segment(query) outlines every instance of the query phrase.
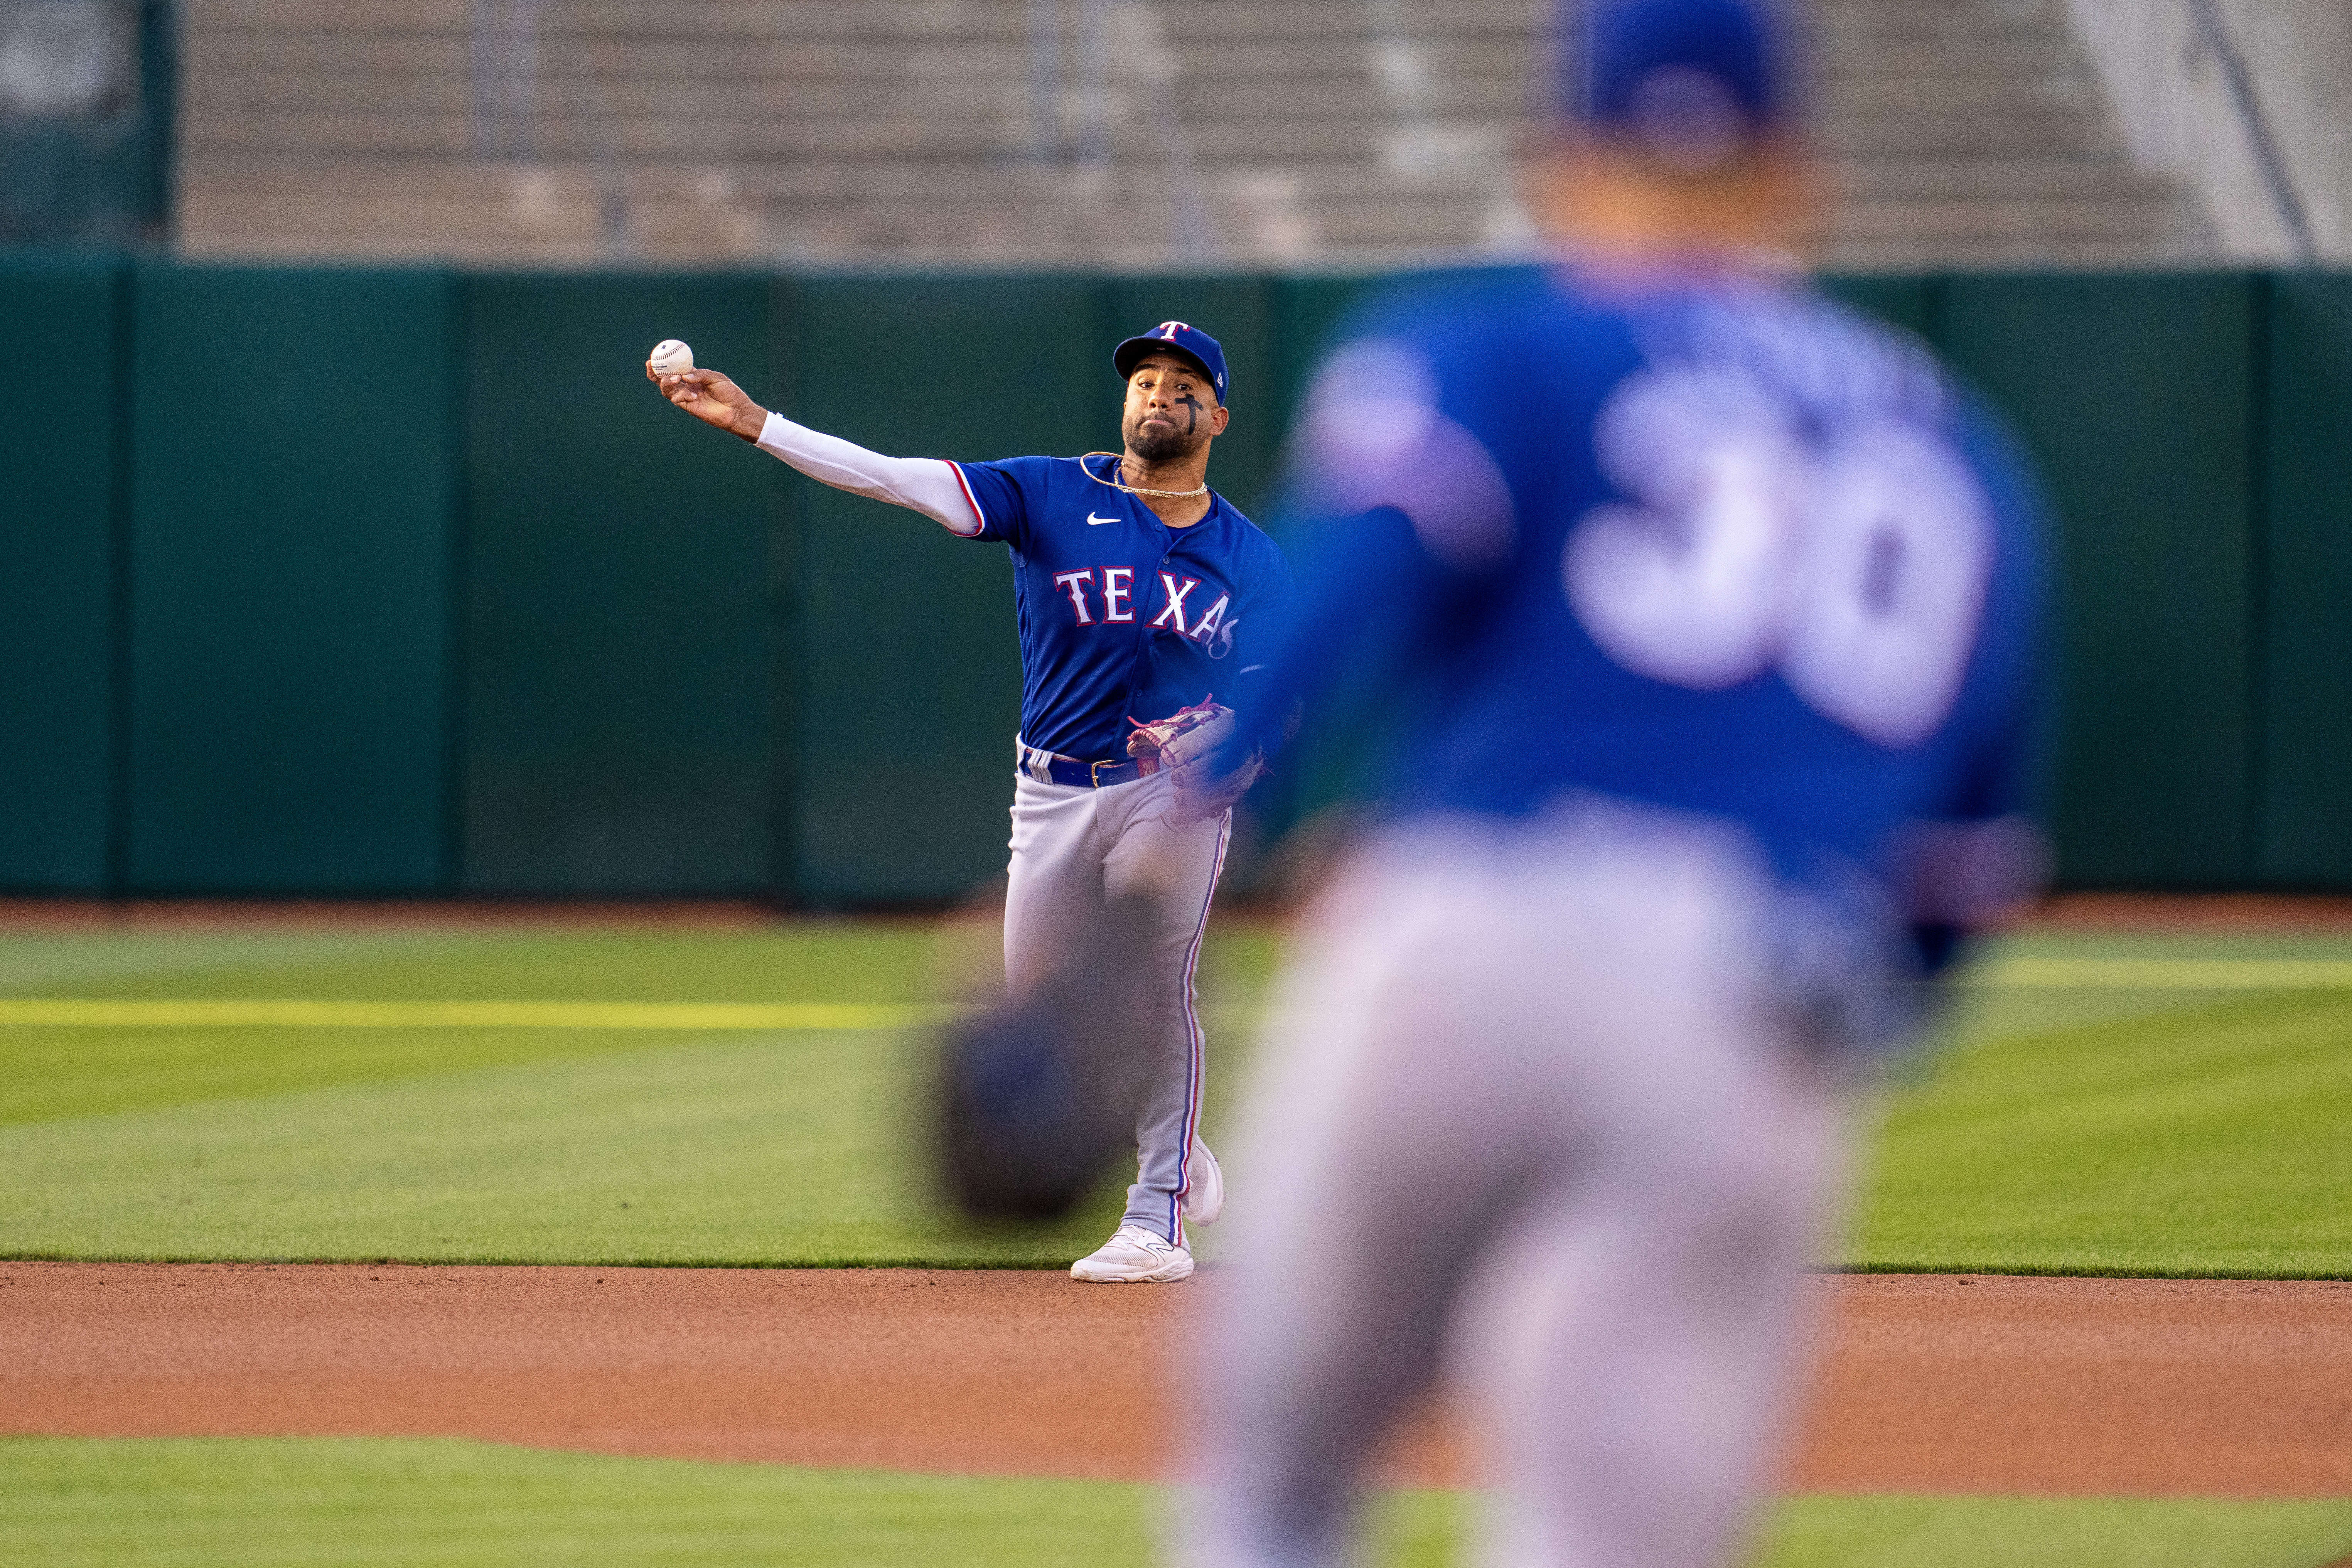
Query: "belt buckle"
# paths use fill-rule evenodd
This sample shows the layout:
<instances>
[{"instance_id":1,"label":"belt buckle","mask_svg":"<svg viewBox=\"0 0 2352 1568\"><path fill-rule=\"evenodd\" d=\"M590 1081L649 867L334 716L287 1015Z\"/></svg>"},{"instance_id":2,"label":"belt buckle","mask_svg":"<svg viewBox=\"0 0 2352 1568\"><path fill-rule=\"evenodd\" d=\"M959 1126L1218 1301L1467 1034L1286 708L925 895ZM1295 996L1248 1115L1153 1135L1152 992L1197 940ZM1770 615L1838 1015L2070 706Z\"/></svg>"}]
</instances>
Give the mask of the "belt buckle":
<instances>
[{"instance_id":1,"label":"belt buckle","mask_svg":"<svg viewBox=\"0 0 2352 1568\"><path fill-rule=\"evenodd\" d=\"M1107 759L1095 762L1089 764L1090 787L1100 788L1105 787L1100 776L1101 771L1107 767L1115 768L1124 765L1116 759Z\"/></svg>"}]
</instances>

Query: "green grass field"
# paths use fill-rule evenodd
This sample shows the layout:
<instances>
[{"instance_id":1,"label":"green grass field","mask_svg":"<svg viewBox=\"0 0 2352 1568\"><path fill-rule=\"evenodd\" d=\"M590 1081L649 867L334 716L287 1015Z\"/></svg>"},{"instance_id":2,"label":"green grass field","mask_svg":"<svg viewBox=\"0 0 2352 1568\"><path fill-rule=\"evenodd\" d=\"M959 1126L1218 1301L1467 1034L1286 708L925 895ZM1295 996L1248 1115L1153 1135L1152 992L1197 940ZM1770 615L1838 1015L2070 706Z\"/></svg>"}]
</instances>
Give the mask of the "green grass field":
<instances>
[{"instance_id":1,"label":"green grass field","mask_svg":"<svg viewBox=\"0 0 2352 1568\"><path fill-rule=\"evenodd\" d=\"M927 973L969 962L919 925L835 923L732 931L151 932L0 939L0 1257L579 1262L1059 1264L1099 1237L1117 1194L1052 1235L972 1235L933 1212L911 1152ZM1939 1044L1885 1091L1846 1265L1876 1268L2351 1277L2352 939L2042 936L2006 942L1958 994ZM1167 1500L1147 1488L608 1458L440 1440L0 1438L0 1562L46 1564L488 1563L1143 1564ZM2352 1553L2352 1503L1806 1497L1781 1505L1759 1552L1767 1568L1971 1568L1983 1563L2098 1568L2315 1568ZM1220 932L1212 956L1213 1130L1232 1096L1273 944L1247 928ZM1462 1500L1410 1493L1389 1500L1383 1563L1449 1562ZM709 1003L767 1009L710 1027ZM294 1026L262 1004L317 1004Z\"/></svg>"},{"instance_id":2,"label":"green grass field","mask_svg":"<svg viewBox=\"0 0 2352 1568\"><path fill-rule=\"evenodd\" d=\"M1158 1488L1064 1480L984 1479L625 1458L513 1448L453 1439L0 1440L0 1561L61 1568L136 1563L184 1568L265 1568L271 1564L402 1564L405 1568L483 1568L509 1564L773 1564L793 1568L889 1568L919 1562L982 1568L1147 1568L1171 1498ZM1807 1497L1780 1504L1764 1531L1757 1568L2317 1568L2352 1550L2352 1503ZM1382 1568L1431 1568L1452 1560L1468 1510L1461 1497L1416 1491L1385 1499L1376 1528Z\"/></svg>"},{"instance_id":3,"label":"green grass field","mask_svg":"<svg viewBox=\"0 0 2352 1568\"><path fill-rule=\"evenodd\" d=\"M243 999L378 1005L370 1020L438 1003L856 1005L887 1024L922 1002L935 941L919 924L842 922L733 931L481 931L12 937L0 941L0 1255L21 1258L472 1260L770 1264L1052 1264L1085 1250L1109 1218L1115 1195L1055 1233L1016 1237L965 1232L933 1213L910 1147L923 1060L920 1033L902 1028L664 1028L639 1010L622 1026L232 1026L171 1020ZM1914 1065L1888 1094L1845 1264L1871 1268L2339 1277L2352 1274L2352 1165L2340 1148L2352 1111L2352 938L2038 937L2007 942L1959 996L1941 1050ZM1246 929L1222 934L1213 954L1212 1133L1234 1087L1255 996L1274 959L1268 937ZM32 998L148 1007L136 1025L26 1025L5 1011Z\"/></svg>"}]
</instances>

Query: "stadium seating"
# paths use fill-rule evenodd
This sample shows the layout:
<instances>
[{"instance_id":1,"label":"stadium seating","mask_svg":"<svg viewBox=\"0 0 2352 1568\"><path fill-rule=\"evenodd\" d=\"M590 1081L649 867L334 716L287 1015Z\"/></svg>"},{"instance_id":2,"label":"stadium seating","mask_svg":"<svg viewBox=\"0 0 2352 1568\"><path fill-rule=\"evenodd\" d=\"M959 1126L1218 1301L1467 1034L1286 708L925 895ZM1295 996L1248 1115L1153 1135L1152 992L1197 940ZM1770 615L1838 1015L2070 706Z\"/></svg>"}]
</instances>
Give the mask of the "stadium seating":
<instances>
[{"instance_id":1,"label":"stadium seating","mask_svg":"<svg viewBox=\"0 0 2352 1568\"><path fill-rule=\"evenodd\" d=\"M1545 0L187 0L182 132L182 243L194 255L450 257L513 262L1372 264L1528 244L1508 162L1546 78ZM2132 166L2057 0L1818 0L1822 84L1814 121L1847 202L1820 247L1827 265L1853 268L2040 262L2086 265L2193 258L2211 252L2210 230L2191 197Z\"/></svg>"}]
</instances>

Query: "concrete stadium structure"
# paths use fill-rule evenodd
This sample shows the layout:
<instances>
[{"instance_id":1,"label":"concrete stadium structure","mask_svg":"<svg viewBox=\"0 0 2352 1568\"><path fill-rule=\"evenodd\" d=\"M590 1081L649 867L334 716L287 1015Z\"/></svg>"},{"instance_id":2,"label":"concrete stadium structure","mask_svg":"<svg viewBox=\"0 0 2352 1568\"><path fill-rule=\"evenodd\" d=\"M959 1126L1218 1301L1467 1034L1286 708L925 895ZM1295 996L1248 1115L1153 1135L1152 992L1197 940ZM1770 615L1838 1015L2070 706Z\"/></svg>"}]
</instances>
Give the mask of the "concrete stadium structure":
<instances>
[{"instance_id":1,"label":"concrete stadium structure","mask_svg":"<svg viewBox=\"0 0 2352 1568\"><path fill-rule=\"evenodd\" d=\"M1510 158L1549 73L1543 0L187 0L181 121L180 242L194 255L413 257L540 263L1363 265L1525 248L1530 231L1513 188ZM1814 0L1820 86L1812 122L1844 200L1817 250L1832 268L2172 263L2295 257L2273 174L2305 178L2305 229L2352 237L2309 166L2339 163L2320 84L2336 21L2352 58L2352 23L2341 0ZM2261 125L2264 96L2284 105L2274 127Z\"/></svg>"}]
</instances>

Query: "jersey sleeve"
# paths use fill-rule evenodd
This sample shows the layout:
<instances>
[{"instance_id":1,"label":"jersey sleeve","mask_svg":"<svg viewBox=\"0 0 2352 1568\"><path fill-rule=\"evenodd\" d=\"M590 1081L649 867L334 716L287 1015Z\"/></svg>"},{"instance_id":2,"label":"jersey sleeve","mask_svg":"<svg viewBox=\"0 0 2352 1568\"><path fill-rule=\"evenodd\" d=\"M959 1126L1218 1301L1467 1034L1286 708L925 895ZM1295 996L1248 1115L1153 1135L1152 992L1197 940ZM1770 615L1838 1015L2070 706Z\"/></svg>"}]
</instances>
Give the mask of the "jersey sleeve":
<instances>
[{"instance_id":1,"label":"jersey sleeve","mask_svg":"<svg viewBox=\"0 0 2352 1568\"><path fill-rule=\"evenodd\" d=\"M761 449L812 479L839 490L916 510L960 534L971 535L980 527L976 510L957 466L943 459L897 458L872 452L843 438L810 429L771 412L755 444Z\"/></svg>"},{"instance_id":2,"label":"jersey sleeve","mask_svg":"<svg viewBox=\"0 0 2352 1568\"><path fill-rule=\"evenodd\" d=\"M1025 458L987 462L949 464L970 503L975 522L971 531L956 530L961 537L1008 544L1016 550L1026 549L1030 532L1030 520L1044 491L1052 459Z\"/></svg>"},{"instance_id":3,"label":"jersey sleeve","mask_svg":"<svg viewBox=\"0 0 2352 1568\"><path fill-rule=\"evenodd\" d=\"M1507 563L1516 535L1514 496L1501 465L1449 394L1443 349L1409 331L1384 331L1372 326L1331 353L1310 384L1294 440L1286 510L1301 517L1328 518L1391 510L1409 523L1431 567L1475 576Z\"/></svg>"},{"instance_id":4,"label":"jersey sleeve","mask_svg":"<svg viewBox=\"0 0 2352 1568\"><path fill-rule=\"evenodd\" d=\"M1303 709L1329 705L1350 710L1370 694L1407 682L1416 653L1443 639L1463 605L1477 598L1510 563L1517 540L1515 501L1499 463L1446 394L1443 351L1406 323L1369 322L1324 362L1312 384L1292 442L1280 521L1297 563L1297 588L1285 576L1277 635L1260 644L1265 667L1237 689L1237 752L1278 750Z\"/></svg>"},{"instance_id":5,"label":"jersey sleeve","mask_svg":"<svg viewBox=\"0 0 2352 1568\"><path fill-rule=\"evenodd\" d=\"M1391 506L1356 514L1301 518L1288 531L1297 539L1301 587L1285 595L1270 637L1257 644L1264 656L1244 668L1234 689L1237 722L1232 762L1255 752L1270 754L1282 749L1300 711L1346 693L1370 692L1408 679L1411 650L1430 636L1457 590L1452 573L1431 559L1407 516Z\"/></svg>"},{"instance_id":6,"label":"jersey sleeve","mask_svg":"<svg viewBox=\"0 0 2352 1568\"><path fill-rule=\"evenodd\" d=\"M1269 538L1263 541L1263 553L1249 574L1250 589L1229 624L1237 628L1234 671L1225 679L1219 700L1238 710L1254 705L1254 694L1265 683L1282 650L1289 644L1298 608L1297 587L1288 559Z\"/></svg>"}]
</instances>

